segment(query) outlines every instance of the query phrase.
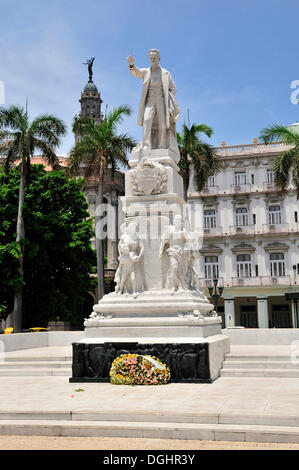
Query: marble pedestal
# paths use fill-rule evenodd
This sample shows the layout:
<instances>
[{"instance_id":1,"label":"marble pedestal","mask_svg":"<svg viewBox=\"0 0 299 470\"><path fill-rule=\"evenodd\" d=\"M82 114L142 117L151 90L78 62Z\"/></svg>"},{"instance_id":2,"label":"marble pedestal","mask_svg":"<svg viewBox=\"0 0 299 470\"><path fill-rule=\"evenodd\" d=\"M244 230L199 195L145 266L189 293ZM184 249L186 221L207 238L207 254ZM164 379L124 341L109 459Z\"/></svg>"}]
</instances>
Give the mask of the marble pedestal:
<instances>
[{"instance_id":1,"label":"marble pedestal","mask_svg":"<svg viewBox=\"0 0 299 470\"><path fill-rule=\"evenodd\" d=\"M218 377L225 354L229 352L229 339L221 334L221 318L215 315L213 306L198 288L193 262L199 248L194 245L193 241L199 233L192 231L185 208L182 179L178 172L178 156L169 150L133 151L130 163L131 168L126 174L126 195L121 199L126 221L122 229L123 233L120 239L120 264L123 259L126 264L123 271L119 271L118 283L120 287L118 291L104 296L94 307L91 315L85 322L85 336L80 342L73 345L73 373L72 382L97 381L109 381L109 369L114 359L124 353L151 354L166 362L170 369L172 380L179 382L211 382ZM128 267L134 271L135 287L132 281ZM124 289L122 289L121 276L126 276ZM136 257L136 262L130 261L130 253ZM125 245L127 251L121 252Z\"/></svg>"}]
</instances>

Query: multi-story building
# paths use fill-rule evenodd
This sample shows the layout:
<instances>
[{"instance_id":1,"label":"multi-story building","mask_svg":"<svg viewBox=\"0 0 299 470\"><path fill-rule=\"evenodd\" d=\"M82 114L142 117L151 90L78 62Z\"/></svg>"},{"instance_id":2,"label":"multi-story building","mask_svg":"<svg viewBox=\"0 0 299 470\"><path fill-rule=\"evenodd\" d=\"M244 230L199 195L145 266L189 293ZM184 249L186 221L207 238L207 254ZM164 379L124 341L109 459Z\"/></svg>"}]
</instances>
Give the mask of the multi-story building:
<instances>
[{"instance_id":1,"label":"multi-story building","mask_svg":"<svg viewBox=\"0 0 299 470\"><path fill-rule=\"evenodd\" d=\"M284 196L274 184L272 168L275 158L289 147L284 144L276 143L266 145L258 143L256 139L249 145L226 146L225 141L216 151L223 161L224 167L222 172L210 177L206 188L200 193L196 192L191 178L188 193L188 202L195 205L202 222L203 232L203 244L200 250L198 268L200 272L200 285L209 297L208 287L214 278L219 279L218 284L224 287L218 310L223 318L223 324L227 327L238 326L267 328L298 327L297 302L285 299L285 294L298 292L299 274L299 205L292 182Z\"/></svg>"}]
</instances>

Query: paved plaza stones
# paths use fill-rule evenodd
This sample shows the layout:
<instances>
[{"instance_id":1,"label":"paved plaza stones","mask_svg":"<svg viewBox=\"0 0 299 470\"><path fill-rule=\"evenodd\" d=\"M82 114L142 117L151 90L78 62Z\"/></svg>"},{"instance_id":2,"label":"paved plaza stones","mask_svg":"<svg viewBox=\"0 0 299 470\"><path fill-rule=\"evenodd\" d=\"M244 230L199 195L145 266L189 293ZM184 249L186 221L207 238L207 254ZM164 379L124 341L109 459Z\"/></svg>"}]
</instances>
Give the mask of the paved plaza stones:
<instances>
[{"instance_id":1,"label":"paved plaza stones","mask_svg":"<svg viewBox=\"0 0 299 470\"><path fill-rule=\"evenodd\" d=\"M30 376L0 377L0 435L40 436L111 437L176 439L249 442L276 442L299 443L299 378L280 378L222 377L211 384L182 384L174 383L163 386L124 386L120 387L106 383L70 384L66 371L66 376ZM37 362L47 357L54 363L57 359L71 359L71 347L57 347L55 348L36 348L31 350L10 352L3 357L9 363L17 363L21 355L29 362ZM281 347L275 346L276 356L285 357L292 350L286 346Z\"/></svg>"}]
</instances>

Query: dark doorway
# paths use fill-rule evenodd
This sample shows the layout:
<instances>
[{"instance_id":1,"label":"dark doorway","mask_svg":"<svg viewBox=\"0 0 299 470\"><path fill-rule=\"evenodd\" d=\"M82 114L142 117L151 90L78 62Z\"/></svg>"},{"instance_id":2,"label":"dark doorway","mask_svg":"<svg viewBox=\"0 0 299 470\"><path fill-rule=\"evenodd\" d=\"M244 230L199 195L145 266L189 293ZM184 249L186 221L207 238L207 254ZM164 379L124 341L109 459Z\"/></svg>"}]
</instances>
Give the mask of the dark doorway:
<instances>
[{"instance_id":1,"label":"dark doorway","mask_svg":"<svg viewBox=\"0 0 299 470\"><path fill-rule=\"evenodd\" d=\"M281 304L283 305L272 305L272 309L270 317L270 328L292 328L292 319L290 310L290 306L286 304Z\"/></svg>"},{"instance_id":2,"label":"dark doorway","mask_svg":"<svg viewBox=\"0 0 299 470\"><path fill-rule=\"evenodd\" d=\"M240 326L243 326L247 328L258 328L258 324L257 311L256 305L241 305L240 308Z\"/></svg>"}]
</instances>

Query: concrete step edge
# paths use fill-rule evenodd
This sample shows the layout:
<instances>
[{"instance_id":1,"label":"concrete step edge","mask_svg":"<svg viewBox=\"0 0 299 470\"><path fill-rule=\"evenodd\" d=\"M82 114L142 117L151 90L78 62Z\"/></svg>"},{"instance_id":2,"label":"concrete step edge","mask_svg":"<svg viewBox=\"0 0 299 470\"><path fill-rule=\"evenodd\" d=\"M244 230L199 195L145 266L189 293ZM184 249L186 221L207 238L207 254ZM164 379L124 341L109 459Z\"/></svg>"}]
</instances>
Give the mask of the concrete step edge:
<instances>
[{"instance_id":1,"label":"concrete step edge","mask_svg":"<svg viewBox=\"0 0 299 470\"><path fill-rule=\"evenodd\" d=\"M34 362L32 363L39 362L72 362L72 356L66 356L68 357L62 356L57 356L50 357L52 356L42 357L25 357L7 357L4 352L4 354L0 355L0 362L30 362Z\"/></svg>"},{"instance_id":2,"label":"concrete step edge","mask_svg":"<svg viewBox=\"0 0 299 470\"><path fill-rule=\"evenodd\" d=\"M248 367L249 368L260 368L264 367L269 369L273 368L274 369L278 369L287 368L297 370L299 371L299 364L290 362L290 361L283 364L281 362L277 361L224 361L223 363L223 367L228 369L229 368L240 368L238 367L244 368Z\"/></svg>"},{"instance_id":3,"label":"concrete step edge","mask_svg":"<svg viewBox=\"0 0 299 470\"><path fill-rule=\"evenodd\" d=\"M21 421L4 421L0 422L0 435L42 435L82 437L94 436L137 437L145 437L183 439L200 439L217 440L271 442L299 442L299 427L275 426L241 425L215 424L173 423L148 423L142 422L136 423L103 421L99 423L87 421L52 421L50 424L48 421L38 420L29 422Z\"/></svg>"},{"instance_id":4,"label":"concrete step edge","mask_svg":"<svg viewBox=\"0 0 299 470\"><path fill-rule=\"evenodd\" d=\"M34 364L31 363L33 362L24 362L26 361L20 362L9 362L1 361L0 359L0 369L11 368L11 369L20 368L55 368L55 367L60 368L72 367L72 362L66 362L68 361L60 362L53 361L45 362L34 362Z\"/></svg>"},{"instance_id":5,"label":"concrete step edge","mask_svg":"<svg viewBox=\"0 0 299 470\"><path fill-rule=\"evenodd\" d=\"M70 411L35 411L37 410L29 411L4 410L6 411L0 411L0 424L6 421L11 422L24 421L28 422L45 421L70 421L79 423L82 422L91 422L100 424L102 422L126 422L137 423L144 422L153 424L156 423L172 424L176 423L185 424L210 424L268 426L299 427L299 415L280 415L244 413L242 415L237 413L216 413L212 412L198 413L165 413L157 413L141 411L135 412L118 412Z\"/></svg>"}]
</instances>

